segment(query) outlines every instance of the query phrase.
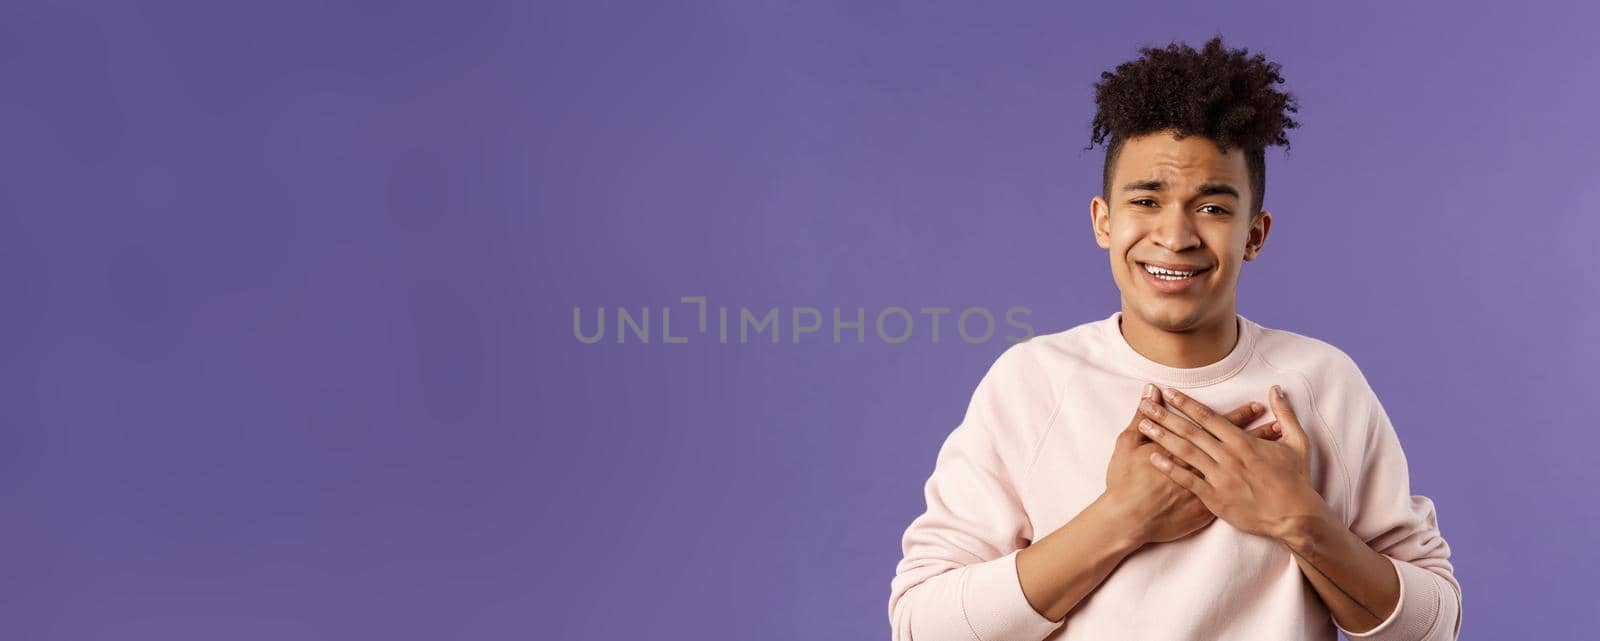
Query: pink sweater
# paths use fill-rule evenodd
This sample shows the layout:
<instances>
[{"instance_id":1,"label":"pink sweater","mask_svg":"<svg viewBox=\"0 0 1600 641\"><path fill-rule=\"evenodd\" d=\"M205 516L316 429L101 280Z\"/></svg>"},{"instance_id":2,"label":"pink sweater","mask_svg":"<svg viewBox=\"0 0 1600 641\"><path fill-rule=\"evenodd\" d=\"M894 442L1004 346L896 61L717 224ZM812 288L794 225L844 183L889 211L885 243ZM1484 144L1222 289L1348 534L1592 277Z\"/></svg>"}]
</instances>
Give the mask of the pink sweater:
<instances>
[{"instance_id":1,"label":"pink sweater","mask_svg":"<svg viewBox=\"0 0 1600 641\"><path fill-rule=\"evenodd\" d=\"M1174 387L1223 412L1251 399L1265 403L1268 386L1281 383L1313 443L1310 472L1315 488L1359 537L1394 563L1401 583L1400 607L1376 629L1349 638L1401 641L1456 639L1461 621L1461 592L1429 498L1411 495L1406 459L1393 426L1358 366L1341 350L1313 338L1261 326L1239 315L1240 339L1228 357L1197 369L1171 368L1145 358L1128 345L1119 329L1120 313L1018 344L1003 353L978 385L962 422L944 440L925 490L927 510L908 526L887 607L896 641L1175 640L1332 640L1337 626L1285 546L1267 538L1245 534L1219 519L1185 539L1147 546L1129 556L1061 622L1052 622L1028 605L1016 574L1016 551L1062 526L1101 494L1115 435L1130 422L1144 382ZM1252 428L1272 420L1269 410Z\"/></svg>"}]
</instances>

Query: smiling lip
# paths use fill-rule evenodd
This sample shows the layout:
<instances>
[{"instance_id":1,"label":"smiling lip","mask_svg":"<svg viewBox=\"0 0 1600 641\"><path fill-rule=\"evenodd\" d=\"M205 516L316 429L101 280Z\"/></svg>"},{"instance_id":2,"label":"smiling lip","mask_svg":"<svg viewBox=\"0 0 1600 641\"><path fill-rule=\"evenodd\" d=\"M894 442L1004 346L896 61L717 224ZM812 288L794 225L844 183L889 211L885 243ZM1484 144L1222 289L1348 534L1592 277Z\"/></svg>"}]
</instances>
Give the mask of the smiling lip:
<instances>
[{"instance_id":1,"label":"smiling lip","mask_svg":"<svg viewBox=\"0 0 1600 641\"><path fill-rule=\"evenodd\" d=\"M1142 273L1147 281L1156 290L1165 293L1182 293L1198 280L1199 275L1209 271L1210 267L1189 266L1155 262L1138 261L1139 266L1138 271ZM1145 264L1176 271L1192 271L1197 272L1189 277L1178 280L1170 280L1159 278L1143 268Z\"/></svg>"},{"instance_id":2,"label":"smiling lip","mask_svg":"<svg viewBox=\"0 0 1600 641\"><path fill-rule=\"evenodd\" d=\"M1204 266L1192 265L1187 265L1168 263L1153 261L1135 261L1142 265L1146 264L1165 269L1177 271L1203 271L1210 268Z\"/></svg>"}]
</instances>

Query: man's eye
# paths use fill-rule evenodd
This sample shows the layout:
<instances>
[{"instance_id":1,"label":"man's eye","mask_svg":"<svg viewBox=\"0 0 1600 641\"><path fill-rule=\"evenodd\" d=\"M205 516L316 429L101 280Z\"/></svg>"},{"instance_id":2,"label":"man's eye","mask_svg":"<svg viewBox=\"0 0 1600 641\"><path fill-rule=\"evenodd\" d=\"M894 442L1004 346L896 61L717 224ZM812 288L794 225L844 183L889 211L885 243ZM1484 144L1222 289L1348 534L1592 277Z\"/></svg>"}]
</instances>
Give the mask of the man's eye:
<instances>
[{"instance_id":1,"label":"man's eye","mask_svg":"<svg viewBox=\"0 0 1600 641\"><path fill-rule=\"evenodd\" d=\"M1212 209L1216 211L1208 212L1217 215L1225 215L1229 213L1227 210L1215 205L1207 205L1201 209ZM1140 206L1154 206L1154 200L1146 198L1132 201L1132 204Z\"/></svg>"}]
</instances>

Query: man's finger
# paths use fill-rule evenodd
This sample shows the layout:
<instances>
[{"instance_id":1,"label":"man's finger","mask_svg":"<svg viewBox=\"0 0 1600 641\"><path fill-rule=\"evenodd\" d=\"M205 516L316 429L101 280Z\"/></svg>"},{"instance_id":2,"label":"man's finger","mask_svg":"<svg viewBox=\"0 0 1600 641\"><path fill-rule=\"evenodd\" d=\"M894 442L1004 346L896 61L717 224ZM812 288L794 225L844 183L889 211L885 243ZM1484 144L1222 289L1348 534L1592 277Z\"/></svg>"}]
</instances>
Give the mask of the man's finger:
<instances>
[{"instance_id":1,"label":"man's finger","mask_svg":"<svg viewBox=\"0 0 1600 641\"><path fill-rule=\"evenodd\" d=\"M1265 410L1264 406L1257 402L1247 402L1223 415L1229 421L1241 428L1243 428L1262 414Z\"/></svg>"},{"instance_id":2,"label":"man's finger","mask_svg":"<svg viewBox=\"0 0 1600 641\"><path fill-rule=\"evenodd\" d=\"M1142 416L1140 409L1136 407L1133 415L1123 431L1118 434L1114 444L1114 450L1130 450L1150 440L1137 428ZM1141 393L1141 400L1159 398L1159 389L1152 384L1146 384Z\"/></svg>"},{"instance_id":3,"label":"man's finger","mask_svg":"<svg viewBox=\"0 0 1600 641\"><path fill-rule=\"evenodd\" d=\"M1284 442L1297 450L1304 456L1309 448L1309 439L1288 401L1285 393L1280 386L1274 385L1269 391L1269 400L1272 404L1272 410L1284 437Z\"/></svg>"},{"instance_id":4,"label":"man's finger","mask_svg":"<svg viewBox=\"0 0 1600 641\"><path fill-rule=\"evenodd\" d=\"M1282 438L1283 434L1281 429L1278 425L1276 420L1253 429L1246 432L1264 440L1276 441Z\"/></svg>"},{"instance_id":5,"label":"man's finger","mask_svg":"<svg viewBox=\"0 0 1600 641\"><path fill-rule=\"evenodd\" d=\"M1189 490L1209 506L1213 493L1213 489L1206 480L1184 466L1174 465L1176 459L1159 453L1152 453L1150 457L1151 464L1164 473L1177 484Z\"/></svg>"},{"instance_id":6,"label":"man's finger","mask_svg":"<svg viewBox=\"0 0 1600 641\"><path fill-rule=\"evenodd\" d=\"M1170 413L1164 413L1166 425L1182 426L1175 429L1186 429L1187 433L1176 432L1173 427L1166 427L1157 421L1146 419L1140 422L1141 429L1149 438L1159 444L1173 460L1180 460L1208 474L1218 464L1213 455L1195 442L1206 443L1205 447L1215 448L1221 445L1185 419L1175 417Z\"/></svg>"},{"instance_id":7,"label":"man's finger","mask_svg":"<svg viewBox=\"0 0 1600 641\"><path fill-rule=\"evenodd\" d=\"M1148 439L1135 427L1134 428L1122 431L1117 435L1114 445L1114 450L1119 451L1131 451L1141 445Z\"/></svg>"},{"instance_id":8,"label":"man's finger","mask_svg":"<svg viewBox=\"0 0 1600 641\"><path fill-rule=\"evenodd\" d=\"M1141 401L1148 400L1157 403L1161 402L1159 388L1152 384L1146 383L1141 391ZM1137 405L1130 420L1124 430L1137 434L1141 434L1136 427L1143 415Z\"/></svg>"},{"instance_id":9,"label":"man's finger","mask_svg":"<svg viewBox=\"0 0 1600 641\"><path fill-rule=\"evenodd\" d=\"M1174 456L1158 443L1155 443L1156 448L1156 452L1165 456L1174 464L1189 470L1190 472L1203 479L1206 476L1201 471L1179 458Z\"/></svg>"},{"instance_id":10,"label":"man's finger","mask_svg":"<svg viewBox=\"0 0 1600 641\"><path fill-rule=\"evenodd\" d=\"M1148 422L1163 429L1156 430L1184 443L1179 443L1157 438L1147 431L1145 436L1150 436L1176 457L1186 461L1202 470L1206 470L1209 461L1221 462L1228 459L1223 442L1219 441L1210 431L1204 429L1176 410L1146 400L1141 402L1141 409ZM1207 409L1203 417L1210 422L1225 422L1221 415ZM1187 449L1193 448L1208 461L1198 461ZM1245 438L1237 427L1227 423L1226 428L1240 433L1239 439ZM1169 393L1163 395L1169 400L1180 398L1177 394ZM1213 425L1212 430L1219 429Z\"/></svg>"},{"instance_id":11,"label":"man's finger","mask_svg":"<svg viewBox=\"0 0 1600 641\"><path fill-rule=\"evenodd\" d=\"M1189 419L1191 423L1221 443L1236 448L1245 446L1247 442L1242 430L1206 405L1173 388L1168 388L1166 396L1168 403ZM1206 443L1202 442L1196 444L1205 447ZM1212 453L1214 458L1216 454L1208 449L1208 453Z\"/></svg>"}]
</instances>

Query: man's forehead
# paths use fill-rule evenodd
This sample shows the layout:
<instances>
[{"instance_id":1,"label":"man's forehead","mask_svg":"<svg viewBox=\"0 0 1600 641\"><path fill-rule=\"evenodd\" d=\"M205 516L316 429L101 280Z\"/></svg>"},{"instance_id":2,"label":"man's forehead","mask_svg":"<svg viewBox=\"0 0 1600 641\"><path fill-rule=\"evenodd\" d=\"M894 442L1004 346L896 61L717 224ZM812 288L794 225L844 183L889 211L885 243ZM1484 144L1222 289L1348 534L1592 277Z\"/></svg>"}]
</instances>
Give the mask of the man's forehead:
<instances>
[{"instance_id":1,"label":"man's forehead","mask_svg":"<svg viewBox=\"0 0 1600 641\"><path fill-rule=\"evenodd\" d=\"M1219 152L1214 142L1200 137L1192 136L1180 141L1169 138L1152 137L1130 142L1119 156L1117 172L1118 187L1123 190L1144 190L1159 191L1185 185L1214 187L1220 185L1231 185L1241 190L1246 187L1247 169L1243 155L1238 147L1234 147L1226 154Z\"/></svg>"},{"instance_id":2,"label":"man's forehead","mask_svg":"<svg viewBox=\"0 0 1600 641\"><path fill-rule=\"evenodd\" d=\"M1194 191L1202 195L1228 195L1237 198L1242 197L1243 187L1236 187L1231 183L1224 181L1205 181L1199 183L1194 187ZM1144 191L1161 192L1180 188L1173 184L1159 179L1135 180L1122 186L1120 191L1129 192Z\"/></svg>"}]
</instances>

